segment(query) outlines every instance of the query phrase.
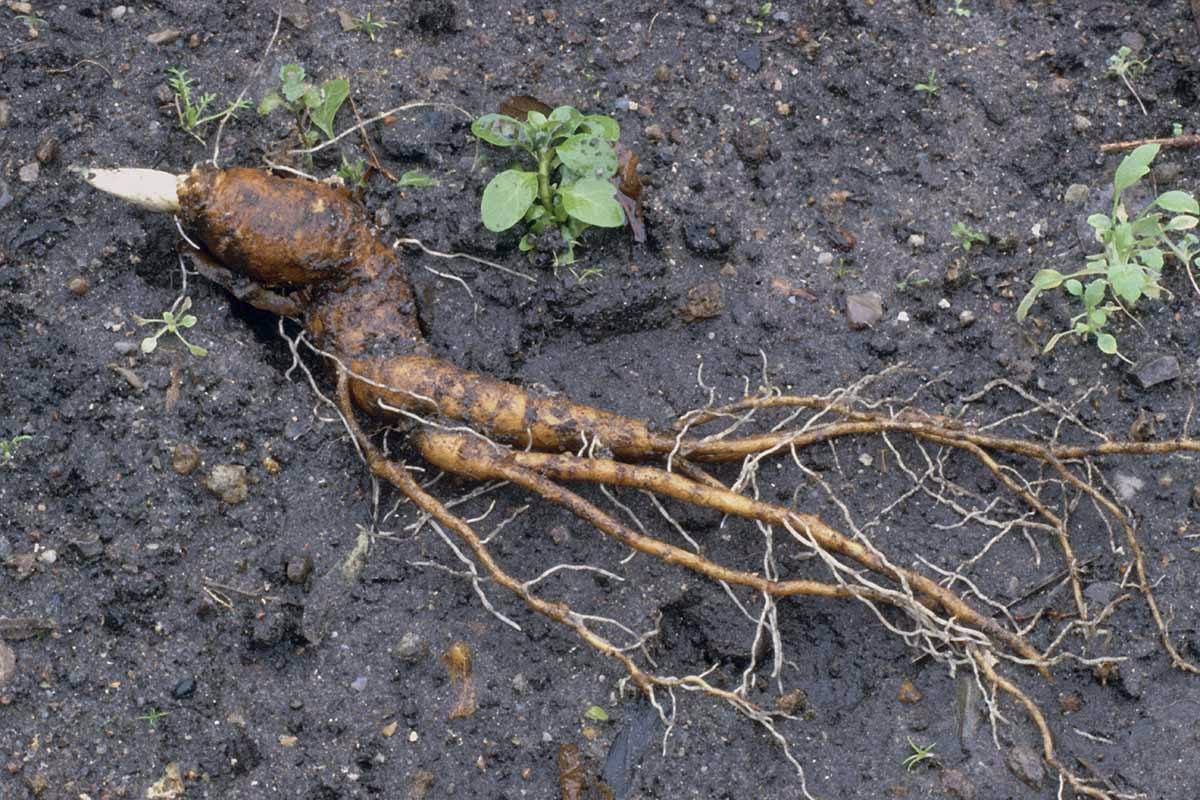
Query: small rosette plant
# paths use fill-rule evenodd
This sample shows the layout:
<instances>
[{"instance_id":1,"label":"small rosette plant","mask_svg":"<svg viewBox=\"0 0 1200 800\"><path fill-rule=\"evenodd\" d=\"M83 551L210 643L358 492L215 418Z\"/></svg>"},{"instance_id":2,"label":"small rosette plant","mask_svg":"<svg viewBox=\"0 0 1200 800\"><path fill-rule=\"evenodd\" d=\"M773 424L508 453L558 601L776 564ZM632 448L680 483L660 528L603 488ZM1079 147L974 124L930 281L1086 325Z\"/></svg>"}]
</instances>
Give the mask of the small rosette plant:
<instances>
[{"instance_id":1,"label":"small rosette plant","mask_svg":"<svg viewBox=\"0 0 1200 800\"><path fill-rule=\"evenodd\" d=\"M474 121L472 131L476 137L495 146L523 151L536 165L533 171L514 166L497 174L484 189L481 205L481 218L486 228L497 233L523 222L529 227L519 242L522 252L533 250L543 235L556 229L561 236L563 249L555 255L555 266L571 264L575 261L574 249L582 233L589 227L619 228L627 222L613 179L618 169L618 158L613 144L620 137L619 123L604 115L584 115L571 106L560 106L548 114L530 111L525 122L503 114L487 114Z\"/></svg>"}]
</instances>

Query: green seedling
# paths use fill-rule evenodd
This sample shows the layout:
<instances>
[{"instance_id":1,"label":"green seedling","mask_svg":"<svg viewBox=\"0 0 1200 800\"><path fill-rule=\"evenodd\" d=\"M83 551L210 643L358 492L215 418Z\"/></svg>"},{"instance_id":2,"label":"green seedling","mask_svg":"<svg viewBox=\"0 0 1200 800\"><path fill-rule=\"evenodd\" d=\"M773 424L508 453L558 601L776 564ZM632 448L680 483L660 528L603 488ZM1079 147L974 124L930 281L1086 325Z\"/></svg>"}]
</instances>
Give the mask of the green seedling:
<instances>
[{"instance_id":1,"label":"green seedling","mask_svg":"<svg viewBox=\"0 0 1200 800\"><path fill-rule=\"evenodd\" d=\"M416 170L412 170L404 172L396 184L401 187L420 188L425 188L439 185L439 181Z\"/></svg>"},{"instance_id":2,"label":"green seedling","mask_svg":"<svg viewBox=\"0 0 1200 800\"><path fill-rule=\"evenodd\" d=\"M624 226L627 220L612 179L619 166L613 143L619 138L620 128L614 119L601 115L584 115L571 106L560 106L547 115L530 110L526 122L501 114L485 114L472 124L473 135L495 146L523 151L537 166L531 171L515 166L496 175L482 192L481 217L485 227L494 232L504 231L523 221L529 228L519 243L523 253L535 249L537 237L557 229L565 249L555 255L555 266L575 263L574 249L581 235L589 226L612 228Z\"/></svg>"},{"instance_id":3,"label":"green seedling","mask_svg":"<svg viewBox=\"0 0 1200 800\"><path fill-rule=\"evenodd\" d=\"M955 239L958 246L965 252L969 252L974 244L985 244L989 241L989 237L984 233L970 227L961 221L957 221L952 225L951 232L951 236Z\"/></svg>"},{"instance_id":4,"label":"green seedling","mask_svg":"<svg viewBox=\"0 0 1200 800\"><path fill-rule=\"evenodd\" d=\"M160 329L152 335L142 339L140 348L143 353L150 354L156 350L159 338L168 333L172 334L184 344L192 355L199 357L204 357L209 353L205 348L192 344L186 340L181 331L192 327L196 324L197 320L194 315L186 313L190 308L192 303L190 297L185 297L174 302L170 310L164 312L160 318L148 319L134 316L136 323L140 326L155 324L163 325Z\"/></svg>"},{"instance_id":5,"label":"green seedling","mask_svg":"<svg viewBox=\"0 0 1200 800\"><path fill-rule=\"evenodd\" d=\"M334 120L339 109L349 96L350 88L348 79L342 78L327 80L318 85L307 82L304 68L298 63L288 63L280 68L280 86L278 91L271 91L258 103L258 113L265 116L281 106L289 111L295 116L298 133L304 145L310 147L317 142L322 132L329 140L334 138Z\"/></svg>"},{"instance_id":6,"label":"green seedling","mask_svg":"<svg viewBox=\"0 0 1200 800\"><path fill-rule=\"evenodd\" d=\"M594 705L588 708L584 715L588 719L597 722L606 722L610 721L610 717L604 708Z\"/></svg>"},{"instance_id":7,"label":"green seedling","mask_svg":"<svg viewBox=\"0 0 1200 800\"><path fill-rule=\"evenodd\" d=\"M927 77L924 82L920 82L914 85L914 90L919 93L924 93L930 97L934 97L940 92L941 88L937 81L936 73L936 69L931 69Z\"/></svg>"},{"instance_id":8,"label":"green seedling","mask_svg":"<svg viewBox=\"0 0 1200 800\"><path fill-rule=\"evenodd\" d=\"M1127 46L1122 46L1117 53L1108 59L1106 72L1106 76L1119 78L1135 98L1144 116L1148 113L1132 82L1132 77L1144 71L1147 65L1148 61L1136 59L1132 55L1132 50Z\"/></svg>"},{"instance_id":9,"label":"green seedling","mask_svg":"<svg viewBox=\"0 0 1200 800\"><path fill-rule=\"evenodd\" d=\"M214 93L193 94L195 82L188 77L187 69L170 67L167 71L170 76L167 82L174 95L174 101L179 122L183 130L203 144L205 139L198 132L205 124L227 115L233 116L238 110L249 107L249 102L241 98L229 104L224 110L213 113L207 113L212 104L217 99Z\"/></svg>"},{"instance_id":10,"label":"green seedling","mask_svg":"<svg viewBox=\"0 0 1200 800\"><path fill-rule=\"evenodd\" d=\"M583 284L593 279L597 279L603 276L604 270L598 267L587 267L576 271L573 267L569 269L579 284Z\"/></svg>"},{"instance_id":11,"label":"green seedling","mask_svg":"<svg viewBox=\"0 0 1200 800\"><path fill-rule=\"evenodd\" d=\"M347 160L343 154L341 165L336 173L348 187L359 187L365 184L366 160L361 158L352 162Z\"/></svg>"},{"instance_id":12,"label":"green seedling","mask_svg":"<svg viewBox=\"0 0 1200 800\"><path fill-rule=\"evenodd\" d=\"M371 42L375 42L377 37L390 23L384 20L378 20L374 19L370 11L364 17L352 19L352 30L362 32L367 34Z\"/></svg>"},{"instance_id":13,"label":"green seedling","mask_svg":"<svg viewBox=\"0 0 1200 800\"><path fill-rule=\"evenodd\" d=\"M1200 206L1193 194L1178 190L1163 192L1133 219L1121 201L1122 193L1139 182L1150 171L1150 165L1159 150L1159 144L1141 145L1123 159L1115 171L1113 204L1109 212L1093 214L1087 219L1104 251L1087 256L1083 270L1067 274L1044 268L1033 277L1033 286L1018 306L1017 319L1023 321L1041 292L1061 287L1084 304L1084 312L1072 318L1069 329L1053 334L1042 352L1049 352L1065 336L1093 337L1100 352L1129 360L1119 353L1116 338L1104 329L1112 312L1131 310L1143 296L1157 300L1165 290L1159 283L1165 256L1170 255L1183 265L1194 288L1200 293L1192 269L1200 250L1200 239L1191 231L1197 227Z\"/></svg>"},{"instance_id":14,"label":"green seedling","mask_svg":"<svg viewBox=\"0 0 1200 800\"><path fill-rule=\"evenodd\" d=\"M753 16L749 16L745 18L744 23L748 26L754 29L756 34L761 34L764 29L766 21L773 9L773 2L764 2L758 8Z\"/></svg>"},{"instance_id":15,"label":"green seedling","mask_svg":"<svg viewBox=\"0 0 1200 800\"><path fill-rule=\"evenodd\" d=\"M908 743L913 752L901 762L907 771L912 771L921 763L928 760L936 760L937 756L933 752L936 745L933 743L923 747L917 744L909 736L907 738Z\"/></svg>"},{"instance_id":16,"label":"green seedling","mask_svg":"<svg viewBox=\"0 0 1200 800\"><path fill-rule=\"evenodd\" d=\"M0 467L10 463L14 460L17 450L22 443L33 438L31 435L16 435L8 439L0 439Z\"/></svg>"},{"instance_id":17,"label":"green seedling","mask_svg":"<svg viewBox=\"0 0 1200 800\"><path fill-rule=\"evenodd\" d=\"M930 279L923 277L914 277L919 275L919 270L912 270L896 283L896 290L900 293L906 293L912 289L921 288L930 284Z\"/></svg>"},{"instance_id":18,"label":"green seedling","mask_svg":"<svg viewBox=\"0 0 1200 800\"><path fill-rule=\"evenodd\" d=\"M858 277L858 271L850 268L853 261L848 261L844 258L839 258L833 276L836 281L840 281L848 277Z\"/></svg>"},{"instance_id":19,"label":"green seedling","mask_svg":"<svg viewBox=\"0 0 1200 800\"><path fill-rule=\"evenodd\" d=\"M164 712L157 708L153 708L151 711L143 715L136 716L136 719L140 721L145 721L149 723L150 727L155 727L157 721L169 715L170 712Z\"/></svg>"},{"instance_id":20,"label":"green seedling","mask_svg":"<svg viewBox=\"0 0 1200 800\"><path fill-rule=\"evenodd\" d=\"M972 16L972 10L964 5L964 0L953 0L953 4L948 10L949 13L962 17L968 17Z\"/></svg>"}]
</instances>

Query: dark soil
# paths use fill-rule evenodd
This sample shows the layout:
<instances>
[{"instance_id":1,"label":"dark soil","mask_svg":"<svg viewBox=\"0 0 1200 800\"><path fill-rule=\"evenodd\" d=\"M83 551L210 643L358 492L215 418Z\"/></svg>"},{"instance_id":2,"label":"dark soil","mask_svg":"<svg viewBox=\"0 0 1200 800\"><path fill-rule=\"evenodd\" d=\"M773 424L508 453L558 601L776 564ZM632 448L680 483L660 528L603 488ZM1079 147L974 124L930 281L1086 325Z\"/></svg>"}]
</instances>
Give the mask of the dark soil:
<instances>
[{"instance_id":1,"label":"dark soil","mask_svg":"<svg viewBox=\"0 0 1200 800\"><path fill-rule=\"evenodd\" d=\"M459 573L464 567L431 528L408 531L414 512L384 490L366 563L348 578L341 566L375 518L370 481L345 434L296 369L274 321L199 278L188 283L201 359L164 337L155 354L138 354L135 315L158 316L181 291L173 223L89 191L68 166L137 166L182 170L210 156L216 125L203 146L178 127L165 70L180 65L222 104L243 90L256 105L286 62L302 62L312 78L348 77L363 117L417 99L455 105L477 115L523 92L618 118L624 142L641 155L648 242L636 246L624 232L589 232L578 274L531 267L510 235L494 236L479 224L477 201L501 156L469 139L469 119L448 106L415 108L369 130L383 165L396 174L418 168L440 184L400 190L375 173L364 195L385 238L407 236L539 274L536 285L460 260L410 258L424 325L433 344L457 364L662 423L709 400L696 372L723 403L769 382L804 393L825 392L903 361L920 368L877 390L903 396L938 377L913 403L936 413L997 377L1070 405L1087 425L1124 439L1140 411L1153 415L1157 439L1180 435L1196 396L1199 305L1177 264L1165 271L1171 295L1115 326L1123 353L1139 363L1170 355L1183 374L1145 390L1121 361L1070 341L1043 358L1039 346L1075 312L1049 295L1023 329L1013 312L1038 268L1073 268L1094 248L1081 221L1098 210L1120 155L1100 155L1100 143L1196 130L1200 39L1188 2L1017 2L928 0L754 2L555 2L527 5L481 0L341 4L392 23L373 42L319 3L283 2L284 18L268 56L277 3L164 0L124 5L36 0L32 13L48 22L33 39L15 10L0 11L0 439L22 436L0 477L0 798L139 798L176 762L191 798L558 797L557 749L570 742L600 765L617 737L628 744L605 773L623 798L801 797L798 775L767 732L711 699L680 692L678 721L667 740L631 692L619 693L620 669L485 582L482 590L523 632L498 623ZM1058 780L1038 762L1039 739L1019 708L1007 704L996 744L964 677L908 649L861 604L803 599L779 606L786 665L777 684L763 666L754 700L770 707L781 691L805 691L804 718L779 722L817 797L1055 798ZM1009 670L1043 707L1069 767L1149 798L1196 798L1200 679L1171 669L1140 596L1120 606L1093 643L1070 637L1072 651L1129 657L1107 681L1067 661L1050 682L1013 666ZM497 557L526 578L559 561L619 571L624 582L565 572L542 586L584 612L615 616L638 631L662 628L648 648L663 674L702 673L731 688L747 666L755 629L717 586L641 556L622 566L623 551L565 513L505 487L458 508L484 531L532 501L494 542ZM1128 494L1161 604L1185 656L1200 656L1195 459L1162 457L1104 461L1105 479ZM868 533L897 563L955 566L996 534L917 495L881 516ZM865 526L912 486L880 439L858 439L804 454ZM1046 532L1005 537L971 572L983 590L1008 603L1062 569L1058 548ZM1094 610L1119 593L1130 555L1082 502L1072 534ZM762 538L756 528L673 505L671 511L712 557L747 570L762 567ZM246 110L223 131L222 163L252 165L286 157L291 120ZM844 522L825 494L784 459L759 474L762 495ZM447 720L456 692L439 657L457 639L470 646L480 707L470 718ZM1195 189L1200 173L1194 150L1164 150L1155 164L1159 188ZM1137 82L1148 116L1104 66L1123 43L1149 64ZM946 474L985 499L1005 491L975 462L952 455ZM324 177L365 152L358 135L297 165ZM229 503L204 485L217 465L244 466L248 497ZM970 407L973 421L999 419L1029 406L1000 388ZM864 330L847 324L847 295L879 293L884 317ZM1073 612L1063 589L1017 605L1020 614ZM629 508L664 538L676 535L639 493L622 495ZM1055 421L1031 414L1001 430L1050 436ZM966 253L949 234L959 220L990 237ZM912 470L926 469L913 442L892 440ZM937 756L905 771L910 739ZM475 487L445 478L433 489L448 500ZM1031 635L1043 647L1064 622L1057 618ZM784 551L784 571L821 575ZM176 470L188 447L201 462L189 475ZM474 295L423 268L460 274ZM1082 203L1063 199L1072 183L1092 188ZM936 69L937 94L913 90ZM608 710L607 723L583 716L593 704ZM899 702L907 679L923 699Z\"/></svg>"}]
</instances>

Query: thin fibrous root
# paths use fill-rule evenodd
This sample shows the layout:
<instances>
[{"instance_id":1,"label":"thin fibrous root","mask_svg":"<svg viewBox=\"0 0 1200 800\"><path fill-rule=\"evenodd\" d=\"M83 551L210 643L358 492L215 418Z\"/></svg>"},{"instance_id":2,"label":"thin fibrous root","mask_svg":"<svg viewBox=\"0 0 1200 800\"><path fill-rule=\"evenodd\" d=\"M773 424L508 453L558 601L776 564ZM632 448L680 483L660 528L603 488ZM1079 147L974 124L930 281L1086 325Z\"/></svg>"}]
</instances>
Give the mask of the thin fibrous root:
<instances>
[{"instance_id":1,"label":"thin fibrous root","mask_svg":"<svg viewBox=\"0 0 1200 800\"><path fill-rule=\"evenodd\" d=\"M958 596L923 575L888 564L873 551L834 530L817 517L742 496L729 490L701 485L675 474L653 467L627 464L610 460L485 447L473 439L453 433L425 430L415 440L425 458L440 468L479 479L505 479L531 490L566 509L632 548L727 583L745 586L774 597L802 594L832 597L860 597L890 603L889 596L860 587L839 586L806 580L771 581L757 574L726 568L699 555L629 529L582 498L554 484L549 477L647 489L683 501L749 519L782 526L791 524L804 529L824 548L850 558L869 569L913 588L959 620L1007 644L1023 658L1037 664L1039 653L1025 641L975 610Z\"/></svg>"}]
</instances>

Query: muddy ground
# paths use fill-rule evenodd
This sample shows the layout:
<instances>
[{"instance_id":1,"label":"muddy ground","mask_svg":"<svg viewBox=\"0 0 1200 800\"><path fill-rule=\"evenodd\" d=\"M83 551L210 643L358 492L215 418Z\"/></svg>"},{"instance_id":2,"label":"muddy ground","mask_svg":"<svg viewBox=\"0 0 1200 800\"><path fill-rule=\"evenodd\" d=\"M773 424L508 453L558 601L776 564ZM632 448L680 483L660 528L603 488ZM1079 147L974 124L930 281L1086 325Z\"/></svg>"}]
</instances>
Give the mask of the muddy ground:
<instances>
[{"instance_id":1,"label":"muddy ground","mask_svg":"<svg viewBox=\"0 0 1200 800\"><path fill-rule=\"evenodd\" d=\"M682 692L671 736L618 683L622 670L484 582L489 600L523 630L502 626L461 576L453 552L386 489L378 500L344 433L298 371L274 321L195 276L188 283L200 359L165 337L156 353L141 355L135 316L156 317L182 292L172 222L88 191L69 167L131 165L180 170L211 156L215 124L202 144L180 129L165 77L177 65L224 104L244 89L256 105L286 62L300 62L316 80L345 75L363 117L415 100L436 101L369 130L381 164L395 174L418 169L439 184L402 190L375 173L364 196L384 237L409 236L538 275L535 284L468 262L410 256L423 324L436 348L460 365L664 423L709 399L697 371L722 403L764 383L806 393L826 392L901 362L916 366L871 392L906 396L936 377L912 404L941 413L997 378L1074 407L1083 424L1124 439L1140 413L1159 439L1180 435L1197 392L1200 304L1177 264L1163 278L1172 295L1115 324L1122 351L1142 369L1158 360L1164 380L1148 389L1121 360L1069 341L1044 358L1038 348L1075 313L1061 297L1048 296L1021 327L1014 308L1038 268L1071 268L1095 249L1082 220L1101 209L1119 155L1101 155L1100 143L1196 130L1200 39L1188 2L851 1L506 3L475 0L340 4L352 16L387 20L374 42L321 3L286 2L274 45L275 3L162 0L125 5L42 1L0 13L0 439L18 438L0 475L0 798L140 798L177 763L187 798L558 797L558 746L575 743L599 766L621 738L605 773L619 798L801 797L801 782L774 739L721 703ZM780 693L801 688L807 701L780 725L815 797L1053 798L1059 789L1026 716L1009 703L995 741L967 682L908 649L861 604L799 599L778 610L786 667L773 683L769 655L751 698L769 708ZM478 223L477 199L502 157L470 139L468 119L521 92L616 117L642 164L648 242L638 246L623 232L589 234L577 270L546 271ZM1118 791L1154 798L1195 798L1200 679L1171 668L1141 597L1122 603L1093 642L1070 637L1073 652L1129 657L1102 683L1090 667L1065 662L1048 682L1016 666L1008 671L1043 706L1067 766ZM460 507L486 531L530 502L494 542L497 557L526 578L559 561L604 566L626 580L564 572L541 587L581 609L660 633L647 647L663 674L700 673L731 689L747 666L755 629L716 585L624 551L563 512L504 487ZM1195 457L1105 460L1103 475L1133 510L1159 600L1184 656L1200 657ZM995 534L915 495L878 518L869 535L898 563L955 566ZM864 437L802 455L864 526L912 486L882 441ZM1062 570L1056 543L1045 533L1007 535L971 572L981 589L1008 604ZM1071 530L1093 611L1120 594L1130 554L1083 502ZM762 567L762 537L753 527L672 504L671 512L712 557L749 570ZM286 158L291 120L247 109L221 135L222 163L257 165ZM762 495L844 522L822 489L783 458L759 474ZM472 651L479 709L448 721L456 691L439 656L457 639ZM1044 647L1074 610L1067 590L1036 593L1014 611L1051 614L1030 637ZM1194 189L1200 174L1194 150L1163 151L1153 174L1160 188ZM946 473L985 501L1005 491L982 467L956 454ZM982 424L1030 407L1001 387L970 404L965 418ZM1148 114L1104 67L1122 44L1148 64L1135 83ZM297 166L325 176L367 152L354 135ZM205 484L218 466L244 467L246 498L220 497ZM877 292L883 315L860 330L847 322L847 296ZM620 497L657 534L677 536L639 493ZM1056 421L1038 413L1006 422L1004 432L1049 436ZM824 577L784 547L779 562L789 575ZM957 221L989 237L966 251L950 233ZM449 500L475 487L446 477L433 490ZM892 441L917 471L926 463L913 442ZM361 536L371 545L356 571L342 569ZM936 756L905 770L911 740ZM466 289L423 268L461 275ZM900 701L907 680L921 699ZM1063 438L1090 440L1070 424Z\"/></svg>"}]
</instances>

